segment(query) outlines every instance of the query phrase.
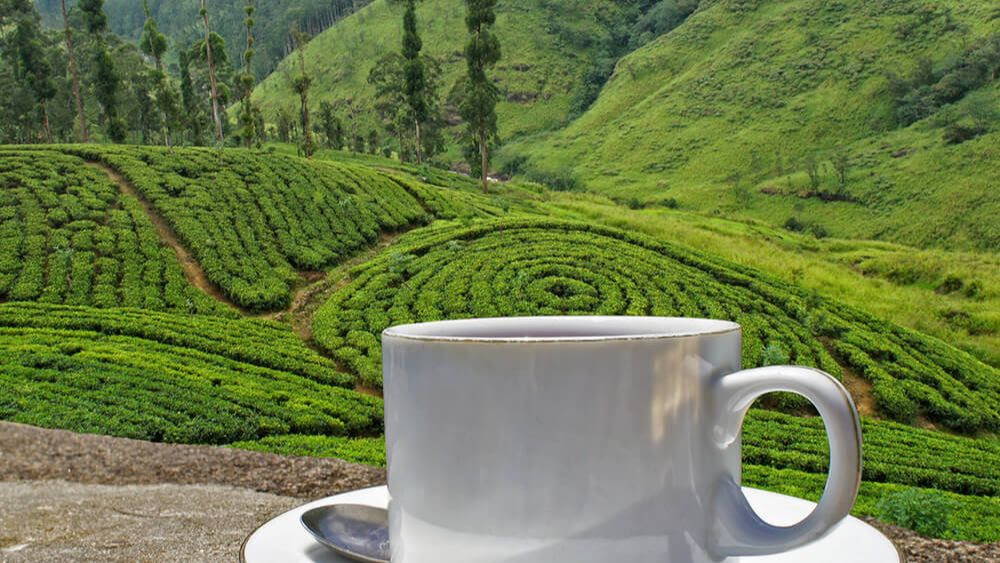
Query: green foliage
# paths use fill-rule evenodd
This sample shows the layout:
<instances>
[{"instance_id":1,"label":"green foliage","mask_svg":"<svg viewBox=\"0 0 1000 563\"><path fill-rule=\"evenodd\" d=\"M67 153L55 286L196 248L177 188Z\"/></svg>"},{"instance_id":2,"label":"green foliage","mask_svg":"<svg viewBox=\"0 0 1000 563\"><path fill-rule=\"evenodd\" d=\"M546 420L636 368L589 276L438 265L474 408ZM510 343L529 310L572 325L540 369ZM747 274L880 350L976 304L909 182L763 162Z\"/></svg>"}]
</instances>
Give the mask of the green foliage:
<instances>
[{"instance_id":1,"label":"green foliage","mask_svg":"<svg viewBox=\"0 0 1000 563\"><path fill-rule=\"evenodd\" d=\"M13 302L0 304L0 384L6 390L0 400L0 418L34 425L158 441L223 444L278 434L368 435L381 431L382 401L338 386L350 386L353 378L337 371L331 362L306 348L287 327L270 322L163 313L140 309L108 309Z\"/></svg>"},{"instance_id":2,"label":"green foliage","mask_svg":"<svg viewBox=\"0 0 1000 563\"><path fill-rule=\"evenodd\" d=\"M290 435L269 436L255 441L244 441L231 444L232 447L256 451L260 451L285 455L336 458L356 463L384 467L386 463L385 445L383 438L352 438L336 436L291 434Z\"/></svg>"},{"instance_id":3,"label":"green foliage","mask_svg":"<svg viewBox=\"0 0 1000 563\"><path fill-rule=\"evenodd\" d=\"M662 315L734 319L744 327L743 365L763 365L765 345L781 346L791 363L815 366L839 377L842 364L871 382L877 407L885 417L909 423L918 413L946 427L967 432L1000 430L1000 383L996 370L937 340L887 323L846 305L808 294L795 286L692 250L597 225L547 220L519 219L413 231L388 252L355 269L353 280L331 298L314 316L314 339L367 383L378 386L381 380L379 333L386 327L402 323L453 318L559 314Z\"/></svg>"},{"instance_id":4,"label":"green foliage","mask_svg":"<svg viewBox=\"0 0 1000 563\"><path fill-rule=\"evenodd\" d=\"M466 0L466 26L470 35L465 50L467 73L462 83L462 93L459 105L460 113L466 124L466 142L476 146L476 151L467 155L471 167L477 168L481 177L483 192L487 190L487 176L489 168L491 145L496 142L498 131L496 105L499 98L499 90L487 75L487 71L493 67L501 58L500 42L491 30L496 18L494 11L496 0Z\"/></svg>"},{"instance_id":5,"label":"green foliage","mask_svg":"<svg viewBox=\"0 0 1000 563\"><path fill-rule=\"evenodd\" d=\"M179 55L180 79L180 89L183 112L183 120L189 133L189 141L197 145L204 143L205 119L205 113L201 110L199 100L195 93L195 87L191 66L192 58L187 50L182 49Z\"/></svg>"},{"instance_id":6,"label":"green foliage","mask_svg":"<svg viewBox=\"0 0 1000 563\"><path fill-rule=\"evenodd\" d=\"M944 534L945 538L981 542L994 542L1000 540L1000 499L994 496L979 496L944 493L945 497L954 505L950 517L950 530ZM765 466L745 464L743 468L743 482L748 485L808 499L818 501L825 487L826 475L788 469L777 469ZM856 515L879 516L878 504L886 496L911 487L891 483L863 482L852 513ZM932 494L941 494L928 491Z\"/></svg>"},{"instance_id":7,"label":"green foliage","mask_svg":"<svg viewBox=\"0 0 1000 563\"><path fill-rule=\"evenodd\" d=\"M903 79L894 73L889 72L889 81L899 123L905 126L929 117L943 106L956 102L967 94L996 79L1000 71L1000 32L978 38L959 55L945 61L941 68L936 69L929 59L920 59L909 77Z\"/></svg>"},{"instance_id":8,"label":"green foliage","mask_svg":"<svg viewBox=\"0 0 1000 563\"><path fill-rule=\"evenodd\" d=\"M112 142L120 143L125 140L127 125L119 115L118 94L121 84L121 79L116 69L114 60L109 50L101 44L94 56L94 65L95 71L94 78L96 98L102 109L108 137Z\"/></svg>"},{"instance_id":9,"label":"green foliage","mask_svg":"<svg viewBox=\"0 0 1000 563\"><path fill-rule=\"evenodd\" d=\"M104 0L78 0L77 6L83 16L87 32L93 34L98 34L107 30L107 17L103 8Z\"/></svg>"},{"instance_id":10,"label":"green foliage","mask_svg":"<svg viewBox=\"0 0 1000 563\"><path fill-rule=\"evenodd\" d=\"M889 493L879 501L877 508L877 514L880 519L911 529L923 535L933 537L942 537L950 531L949 521L951 513L956 507L956 503L942 493L914 488L910 488Z\"/></svg>"},{"instance_id":11,"label":"green foliage","mask_svg":"<svg viewBox=\"0 0 1000 563\"><path fill-rule=\"evenodd\" d=\"M344 132L342 123L340 119L335 113L332 104L325 101L320 104L319 118L321 129L326 139L326 147L339 150L344 147Z\"/></svg>"},{"instance_id":12,"label":"green foliage","mask_svg":"<svg viewBox=\"0 0 1000 563\"><path fill-rule=\"evenodd\" d=\"M286 55L290 29L301 29L316 34L366 5L369 0L296 0L292 3L282 0L256 0L256 22L259 54L253 63L253 72L256 78L264 78ZM183 44L191 40L192 23L200 20L199 1L179 2L175 0L151 0L147 3L134 0L104 0L104 5L109 29L124 38L138 41L144 30L144 24L148 17L153 17L172 43ZM245 37L245 0L215 0L207 4L207 11L215 29L227 41L229 58L235 60L239 57ZM48 25L55 26L61 19L58 0L37 0L37 4Z\"/></svg>"},{"instance_id":13,"label":"green foliage","mask_svg":"<svg viewBox=\"0 0 1000 563\"><path fill-rule=\"evenodd\" d=\"M199 262L210 280L237 304L252 310L278 309L288 304L298 270L315 270L328 266L373 243L382 231L395 230L425 221L427 213L405 186L382 174L354 166L281 157L269 157L241 150L86 147L82 146L68 149L78 154L105 162L124 175L163 216Z\"/></svg>"},{"instance_id":14,"label":"green foliage","mask_svg":"<svg viewBox=\"0 0 1000 563\"><path fill-rule=\"evenodd\" d=\"M882 420L863 419L864 453L863 478L865 482L883 482L935 489L968 495L1000 496L1000 442L994 439L975 439L926 430ZM743 459L745 463L825 474L828 468L829 452L827 436L821 419L813 417L799 417L762 409L751 409L743 425Z\"/></svg>"},{"instance_id":15,"label":"green foliage","mask_svg":"<svg viewBox=\"0 0 1000 563\"><path fill-rule=\"evenodd\" d=\"M173 251L162 243L145 213L136 200L122 195L103 171L85 166L80 158L49 151L2 150L0 154L0 288L0 298L105 307L122 306L189 313L226 313L227 309L187 283Z\"/></svg>"},{"instance_id":16,"label":"green foliage","mask_svg":"<svg viewBox=\"0 0 1000 563\"><path fill-rule=\"evenodd\" d=\"M143 53L154 58L158 70L161 66L162 58L167 48L167 37L159 31L156 20L148 15L143 27L143 33L140 39L140 47Z\"/></svg>"},{"instance_id":17,"label":"green foliage","mask_svg":"<svg viewBox=\"0 0 1000 563\"><path fill-rule=\"evenodd\" d=\"M564 23L584 38L605 33L599 21L601 13L614 5L611 0L565 0L558 2L540 2L536 0L511 0L496 4L495 34L504 46L504 58L489 73L501 93L496 107L500 137L507 139L550 129L564 124L571 112L571 102L596 44L579 48L565 39L557 28ZM375 125L383 126L384 116L377 107L376 85L367 82L371 71L381 66L388 51L398 51L403 3L389 0L377 0L316 36L306 48L306 59L327 71L316 74L313 94L316 102L327 101L333 104L345 123L349 145L356 127L362 135ZM456 31L465 29L465 9L463 0L420 0L416 7L424 61L438 61L440 68L439 91L447 97L463 81L466 64L462 55L467 35ZM295 60L286 60L255 89L254 96L272 123L282 107L287 111L297 102L290 93L289 84ZM453 162L463 159L460 151L464 144L452 141L463 129L456 99L439 101L443 118L445 151L441 158Z\"/></svg>"},{"instance_id":18,"label":"green foliage","mask_svg":"<svg viewBox=\"0 0 1000 563\"><path fill-rule=\"evenodd\" d=\"M0 43L4 55L12 63L15 78L23 79L32 93L40 114L45 138L50 142L52 138L47 105L55 96L57 92L52 78L53 71L52 66L46 58L44 39L41 33L38 14L30 5L26 9L12 13L15 23L14 30L11 38Z\"/></svg>"}]
</instances>

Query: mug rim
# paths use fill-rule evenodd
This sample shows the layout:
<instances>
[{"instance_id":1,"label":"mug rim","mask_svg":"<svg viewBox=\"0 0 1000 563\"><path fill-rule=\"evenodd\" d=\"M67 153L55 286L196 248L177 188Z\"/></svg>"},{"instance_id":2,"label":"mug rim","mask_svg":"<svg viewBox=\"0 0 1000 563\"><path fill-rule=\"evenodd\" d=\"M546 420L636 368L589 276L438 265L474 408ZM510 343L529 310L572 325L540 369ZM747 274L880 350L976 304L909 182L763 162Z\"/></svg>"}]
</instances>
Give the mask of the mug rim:
<instances>
[{"instance_id":1,"label":"mug rim","mask_svg":"<svg viewBox=\"0 0 1000 563\"><path fill-rule=\"evenodd\" d=\"M608 342L613 341L660 340L724 334L741 331L741 326L734 321L699 318L650 316L626 316L565 315L557 316L490 317L448 320L405 324L392 326L382 331L383 338L387 337L429 342L462 343L469 342L492 343ZM638 329L637 324L644 326Z\"/></svg>"}]
</instances>

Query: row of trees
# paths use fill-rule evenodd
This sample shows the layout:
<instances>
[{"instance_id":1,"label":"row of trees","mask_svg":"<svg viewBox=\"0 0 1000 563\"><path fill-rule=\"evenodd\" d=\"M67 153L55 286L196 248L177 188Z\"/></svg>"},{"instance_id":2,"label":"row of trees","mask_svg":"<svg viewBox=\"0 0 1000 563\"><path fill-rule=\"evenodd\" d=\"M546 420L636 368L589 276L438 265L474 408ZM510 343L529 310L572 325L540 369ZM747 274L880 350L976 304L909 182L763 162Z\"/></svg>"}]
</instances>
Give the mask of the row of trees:
<instances>
[{"instance_id":1,"label":"row of trees","mask_svg":"<svg viewBox=\"0 0 1000 563\"><path fill-rule=\"evenodd\" d=\"M230 64L224 39L213 31L205 0L199 1L199 36L189 47L177 46L177 67L168 73L165 62L171 44L144 3L146 18L138 45L127 44L109 31L103 0L80 0L72 10L62 1L62 32L44 31L32 0L0 0L0 91L2 95L0 142L110 141L149 144L241 144L248 147L261 144L266 131L262 110L254 105L251 95L254 87L254 0L245 0L243 13L246 42L238 71ZM309 92L312 82L303 48L309 36L293 29L297 62L291 82L300 104L298 121L279 111L274 132L283 140L298 136L301 152L310 157L316 149L315 132L321 132L329 147L398 154L401 159L422 164L442 151L445 147L441 64L423 52L415 0L395 0L403 3L401 49L376 62L368 80L376 89L376 108L384 131L347 132L333 105L324 102L319 107L319 120L314 122L310 113ZM487 74L500 58L500 44L493 32L495 0L466 0L468 40L465 49L466 73L448 96L447 104L455 108L466 125L460 139L472 172L480 177L486 191L491 150L498 144L496 106L500 93ZM226 108L236 101L235 130L226 114ZM394 141L396 151L389 149L386 140Z\"/></svg>"},{"instance_id":2,"label":"row of trees","mask_svg":"<svg viewBox=\"0 0 1000 563\"><path fill-rule=\"evenodd\" d=\"M439 61L423 53L423 45L419 32L416 5L418 0L395 0L403 3L401 50L384 56L373 65L367 81L375 88L375 109L385 134L395 142L395 151L400 159L421 164L442 151L445 146L443 104L440 92L442 71ZM488 174L491 150L498 142L496 105L500 95L487 73L501 58L500 43L491 30L495 20L495 0L466 0L468 40L465 49L466 73L449 96L451 104L457 107L465 126L461 141L472 173L480 177L484 192L488 189ZM296 33L297 67L289 78L293 89L299 99L299 119L297 124L282 109L276 113L277 137L285 141L298 137L300 154L311 156L316 148L313 132L322 132L329 147L390 155L394 151L386 144L381 144L378 131L347 133L333 105L327 102L320 103L320 121L312 123L309 104L309 91L312 81L303 52L304 34Z\"/></svg>"},{"instance_id":3,"label":"row of trees","mask_svg":"<svg viewBox=\"0 0 1000 563\"><path fill-rule=\"evenodd\" d=\"M174 76L167 72L165 60L170 44L149 11L137 46L125 42L109 31L102 0L81 0L70 10L62 0L62 31L46 31L31 0L0 0L0 142L15 143L68 141L81 142L102 141L153 144L223 144L229 137L248 146L263 140L263 115L251 104L254 12L253 0L245 1L246 46L240 71L234 71L226 55L225 41L212 30L205 2L201 0L200 22L201 34L189 47L176 46L178 63ZM232 101L233 89L240 104L236 130L230 125L225 108Z\"/></svg>"}]
</instances>

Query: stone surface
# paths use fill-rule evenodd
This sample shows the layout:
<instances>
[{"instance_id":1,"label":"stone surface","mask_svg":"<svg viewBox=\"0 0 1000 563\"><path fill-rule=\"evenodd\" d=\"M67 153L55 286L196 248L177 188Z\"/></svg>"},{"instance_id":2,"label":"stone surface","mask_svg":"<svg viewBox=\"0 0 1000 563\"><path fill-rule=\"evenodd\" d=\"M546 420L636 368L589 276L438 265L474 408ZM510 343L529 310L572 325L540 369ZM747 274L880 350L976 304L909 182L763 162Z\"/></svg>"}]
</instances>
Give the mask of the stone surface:
<instances>
[{"instance_id":1,"label":"stone surface","mask_svg":"<svg viewBox=\"0 0 1000 563\"><path fill-rule=\"evenodd\" d=\"M0 482L0 561L198 561L215 562L236 560L242 540L262 522L301 503L299 499L216 485L101 485L74 483L63 481Z\"/></svg>"}]
</instances>

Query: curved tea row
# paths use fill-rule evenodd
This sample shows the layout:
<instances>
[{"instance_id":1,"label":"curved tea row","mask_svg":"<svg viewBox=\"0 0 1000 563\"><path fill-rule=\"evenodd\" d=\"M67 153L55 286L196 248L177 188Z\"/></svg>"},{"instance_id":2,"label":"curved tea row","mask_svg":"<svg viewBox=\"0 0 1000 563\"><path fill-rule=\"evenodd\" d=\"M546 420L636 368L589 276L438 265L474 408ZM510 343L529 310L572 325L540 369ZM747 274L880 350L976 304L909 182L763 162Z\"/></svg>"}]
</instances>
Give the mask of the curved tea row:
<instances>
[{"instance_id":1,"label":"curved tea row","mask_svg":"<svg viewBox=\"0 0 1000 563\"><path fill-rule=\"evenodd\" d=\"M1000 377L996 370L939 341L874 318L869 315L753 271L670 244L596 225L540 219L482 221L471 226L444 224L411 232L386 252L354 270L353 279L317 312L313 325L315 339L370 385L381 384L379 331L394 324L450 318L561 314L654 315L725 318L739 321L744 331L743 366L791 363L818 367L840 378L847 369L870 381L877 408L885 417L911 423L918 414L947 427L968 432L1000 429ZM796 407L802 404L794 399L786 401Z\"/></svg>"},{"instance_id":2,"label":"curved tea row","mask_svg":"<svg viewBox=\"0 0 1000 563\"><path fill-rule=\"evenodd\" d=\"M0 419L48 427L158 441L220 444L286 434L371 435L381 431L382 401L344 388L352 385L353 377L337 371L332 362L309 349L285 326L265 321L164 313L138 309L109 309L21 302L0 303L0 415Z\"/></svg>"}]
</instances>

